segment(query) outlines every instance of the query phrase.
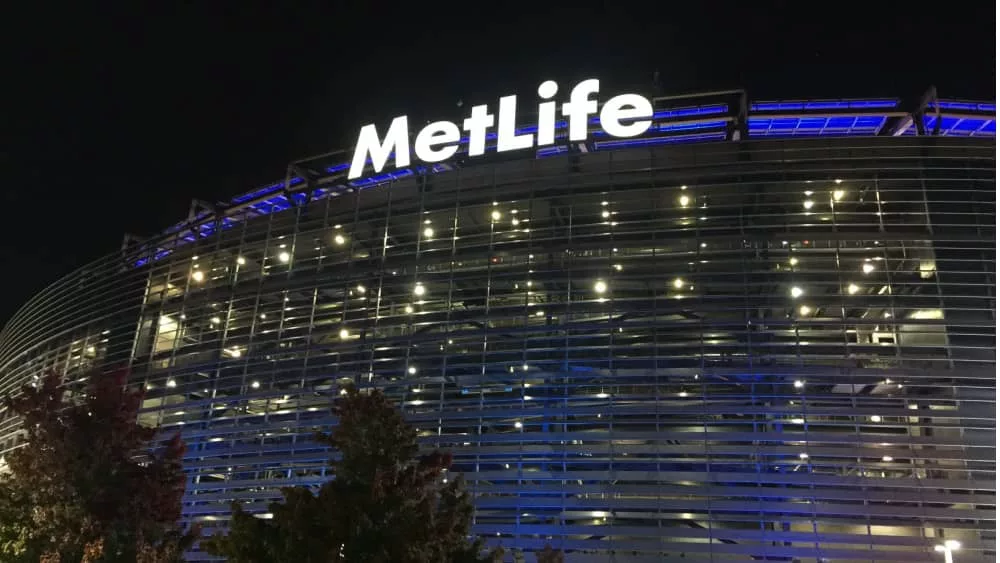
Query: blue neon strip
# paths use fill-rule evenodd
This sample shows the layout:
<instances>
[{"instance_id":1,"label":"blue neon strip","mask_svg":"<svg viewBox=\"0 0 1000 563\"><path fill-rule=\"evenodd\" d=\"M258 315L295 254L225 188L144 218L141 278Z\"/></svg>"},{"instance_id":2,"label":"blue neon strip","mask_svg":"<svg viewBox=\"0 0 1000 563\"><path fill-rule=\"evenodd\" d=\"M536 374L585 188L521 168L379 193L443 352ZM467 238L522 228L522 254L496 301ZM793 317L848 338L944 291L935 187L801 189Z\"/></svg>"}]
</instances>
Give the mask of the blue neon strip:
<instances>
[{"instance_id":1,"label":"blue neon strip","mask_svg":"<svg viewBox=\"0 0 1000 563\"><path fill-rule=\"evenodd\" d=\"M551 147L547 147L541 148L536 151L536 157L542 158L568 152L568 147L562 146L553 146Z\"/></svg>"},{"instance_id":2,"label":"blue neon strip","mask_svg":"<svg viewBox=\"0 0 1000 563\"><path fill-rule=\"evenodd\" d=\"M870 109L890 109L898 106L898 100L861 100L794 102L767 102L751 103L750 111L784 111L803 110L810 111L821 110Z\"/></svg>"},{"instance_id":3,"label":"blue neon strip","mask_svg":"<svg viewBox=\"0 0 1000 563\"><path fill-rule=\"evenodd\" d=\"M254 199L258 198L278 190L282 188L283 184L284 183L281 182L273 184L249 193L238 196L232 199L232 203L239 204Z\"/></svg>"},{"instance_id":4,"label":"blue neon strip","mask_svg":"<svg viewBox=\"0 0 1000 563\"><path fill-rule=\"evenodd\" d=\"M944 115L941 118L940 136L979 137L996 137L996 120L992 118L961 118ZM926 131L932 132L936 124L936 117L932 115L924 115L924 126ZM916 135L917 133L915 125L911 125L904 133L904 135Z\"/></svg>"},{"instance_id":5,"label":"blue neon strip","mask_svg":"<svg viewBox=\"0 0 1000 563\"><path fill-rule=\"evenodd\" d=\"M654 119L658 119L697 116L711 115L723 113L727 113L729 109L728 104L714 104L716 105L698 106L694 107L670 109L658 111L654 113Z\"/></svg>"},{"instance_id":6,"label":"blue neon strip","mask_svg":"<svg viewBox=\"0 0 1000 563\"><path fill-rule=\"evenodd\" d=\"M620 141L601 141L593 143L596 149L601 150L617 148L638 147L667 144L714 140L724 140L726 137L725 132L716 132L712 133L707 133L688 135L681 135L661 137L619 140Z\"/></svg>"},{"instance_id":7,"label":"blue neon strip","mask_svg":"<svg viewBox=\"0 0 1000 563\"><path fill-rule=\"evenodd\" d=\"M692 122L681 122L667 123L651 126L649 131L673 132L707 130L725 128L727 121L721 121ZM606 132L600 130L592 132L592 137L597 138L604 138L609 136Z\"/></svg>"},{"instance_id":8,"label":"blue neon strip","mask_svg":"<svg viewBox=\"0 0 1000 563\"><path fill-rule=\"evenodd\" d=\"M986 103L965 102L951 101L938 101L936 105L942 109L955 110L980 111L992 113L996 113L996 104ZM933 103L929 108L933 109Z\"/></svg>"},{"instance_id":9,"label":"blue neon strip","mask_svg":"<svg viewBox=\"0 0 1000 563\"><path fill-rule=\"evenodd\" d=\"M710 122L690 123L668 123L659 125L658 130L662 132L681 131L688 131L719 128L726 128L727 122L725 121L708 121Z\"/></svg>"},{"instance_id":10,"label":"blue neon strip","mask_svg":"<svg viewBox=\"0 0 1000 563\"><path fill-rule=\"evenodd\" d=\"M353 187L364 187L376 184L379 184L406 177L411 176L415 173L409 169L398 169L393 171L378 175L350 182L348 184Z\"/></svg>"},{"instance_id":11,"label":"blue neon strip","mask_svg":"<svg viewBox=\"0 0 1000 563\"><path fill-rule=\"evenodd\" d=\"M752 117L747 120L750 136L819 136L874 135L882 128L887 120L885 116L839 116L833 117L766 118L762 117Z\"/></svg>"},{"instance_id":12,"label":"blue neon strip","mask_svg":"<svg viewBox=\"0 0 1000 563\"><path fill-rule=\"evenodd\" d=\"M259 198L284 188L284 182L279 182L264 187L252 192L238 196L232 199L232 203L237 204ZM289 179L289 185L292 186L296 185L302 182L302 178L294 177Z\"/></svg>"}]
</instances>

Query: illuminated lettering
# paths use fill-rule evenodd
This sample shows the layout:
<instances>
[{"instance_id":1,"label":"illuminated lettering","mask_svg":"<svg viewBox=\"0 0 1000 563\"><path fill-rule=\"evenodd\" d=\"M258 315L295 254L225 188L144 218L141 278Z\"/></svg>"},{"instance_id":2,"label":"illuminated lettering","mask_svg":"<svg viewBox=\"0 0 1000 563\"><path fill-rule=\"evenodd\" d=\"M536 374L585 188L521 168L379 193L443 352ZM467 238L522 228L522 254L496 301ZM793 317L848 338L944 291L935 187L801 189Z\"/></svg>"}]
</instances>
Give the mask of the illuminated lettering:
<instances>
[{"instance_id":1,"label":"illuminated lettering","mask_svg":"<svg viewBox=\"0 0 1000 563\"><path fill-rule=\"evenodd\" d=\"M538 121L536 134L517 132L517 95L500 97L496 116L490 113L487 105L474 105L461 125L448 121L439 121L428 124L418 132L413 142L413 156L421 162L434 163L452 158L460 148L462 131L468 132L467 155L473 157L485 154L489 129L496 127L496 152L507 152L555 144L557 103L551 99L560 91L557 82L549 80L538 85ZM349 179L361 178L370 159L372 173L379 173L385 168L390 156L394 156L395 168L409 167L411 161L410 134L407 116L399 116L392 121L383 139L379 137L376 125L370 124L361 127L348 174ZM626 138L643 134L652 125L653 107L651 101L638 94L621 94L610 99L600 109L598 121L602 130L611 137ZM561 105L561 113L567 120L567 137L570 142L587 141L592 116L598 113L599 79L586 79L577 84L570 90L569 100Z\"/></svg>"}]
</instances>

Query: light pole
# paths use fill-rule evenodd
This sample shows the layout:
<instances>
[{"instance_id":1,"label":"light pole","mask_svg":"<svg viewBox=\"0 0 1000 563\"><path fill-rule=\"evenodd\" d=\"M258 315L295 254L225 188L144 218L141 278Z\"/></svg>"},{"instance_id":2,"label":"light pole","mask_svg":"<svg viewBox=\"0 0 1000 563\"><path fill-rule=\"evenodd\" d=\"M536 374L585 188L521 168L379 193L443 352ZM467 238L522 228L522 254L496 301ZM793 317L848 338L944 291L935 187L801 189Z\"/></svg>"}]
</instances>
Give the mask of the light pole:
<instances>
[{"instance_id":1,"label":"light pole","mask_svg":"<svg viewBox=\"0 0 1000 563\"><path fill-rule=\"evenodd\" d=\"M942 544L935 545L935 551L944 553L944 559L945 563L953 563L952 552L961 549L961 543L955 540L947 540Z\"/></svg>"}]
</instances>

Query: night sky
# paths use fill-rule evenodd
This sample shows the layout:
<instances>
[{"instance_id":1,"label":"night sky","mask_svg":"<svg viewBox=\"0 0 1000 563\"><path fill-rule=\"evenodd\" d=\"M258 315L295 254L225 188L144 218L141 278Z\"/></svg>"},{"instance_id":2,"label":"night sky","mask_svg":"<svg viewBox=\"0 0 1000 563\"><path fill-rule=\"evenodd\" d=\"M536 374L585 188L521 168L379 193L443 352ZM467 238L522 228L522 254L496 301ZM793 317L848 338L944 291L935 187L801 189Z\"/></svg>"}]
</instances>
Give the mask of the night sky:
<instances>
[{"instance_id":1,"label":"night sky","mask_svg":"<svg viewBox=\"0 0 1000 563\"><path fill-rule=\"evenodd\" d=\"M995 13L991 2L928 5L876 1L827 3L777 2L548 2L444 3L209 2L134 2L134 11L75 12L47 4L6 22L13 30L4 53L14 59L5 69L1 156L3 198L0 325L30 296L82 264L119 248L124 232L147 236L185 218L191 199L221 200L283 177L286 163L297 158L352 146L360 124L407 114L417 119L460 118L456 102L495 104L498 97L517 92L529 97L542 79L555 79L564 87L586 77L602 78L602 93L649 87L657 69L663 94L745 87L752 98L917 97L932 83L943 98L995 99ZM178 5L154 10L151 4Z\"/></svg>"}]
</instances>

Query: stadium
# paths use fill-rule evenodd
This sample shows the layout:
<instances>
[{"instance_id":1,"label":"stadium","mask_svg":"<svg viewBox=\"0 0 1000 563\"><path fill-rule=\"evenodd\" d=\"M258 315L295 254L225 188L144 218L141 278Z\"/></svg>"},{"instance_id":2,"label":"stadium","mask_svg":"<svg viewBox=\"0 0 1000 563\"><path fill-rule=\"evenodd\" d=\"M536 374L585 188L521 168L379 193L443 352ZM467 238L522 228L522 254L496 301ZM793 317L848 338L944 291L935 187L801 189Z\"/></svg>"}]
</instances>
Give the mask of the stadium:
<instances>
[{"instance_id":1,"label":"stadium","mask_svg":"<svg viewBox=\"0 0 1000 563\"><path fill-rule=\"evenodd\" d=\"M141 421L181 433L188 445L184 518L210 529L225 525L233 499L262 513L282 486L322 484L329 453L310 438L334 424L329 405L346 384L385 389L418 429L423 447L450 450L478 505L473 530L493 544L532 552L548 544L564 550L568 562L773 561L943 561L938 546L957 541L956 562L994 561L995 540L995 104L939 99L933 89L912 99L753 101L742 90L653 98L652 125L640 136L618 140L593 127L585 142L569 142L559 122L552 146L509 152L491 150L472 159L462 147L447 161L368 173L348 181L349 151L292 162L284 180L218 203L194 202L186 220L147 240L128 238L122 248L59 280L26 303L0 333L0 393L8 393L54 369L71 383L89 370L126 366L147 391ZM0 454L19 447L18 420L0 414Z\"/></svg>"}]
</instances>

